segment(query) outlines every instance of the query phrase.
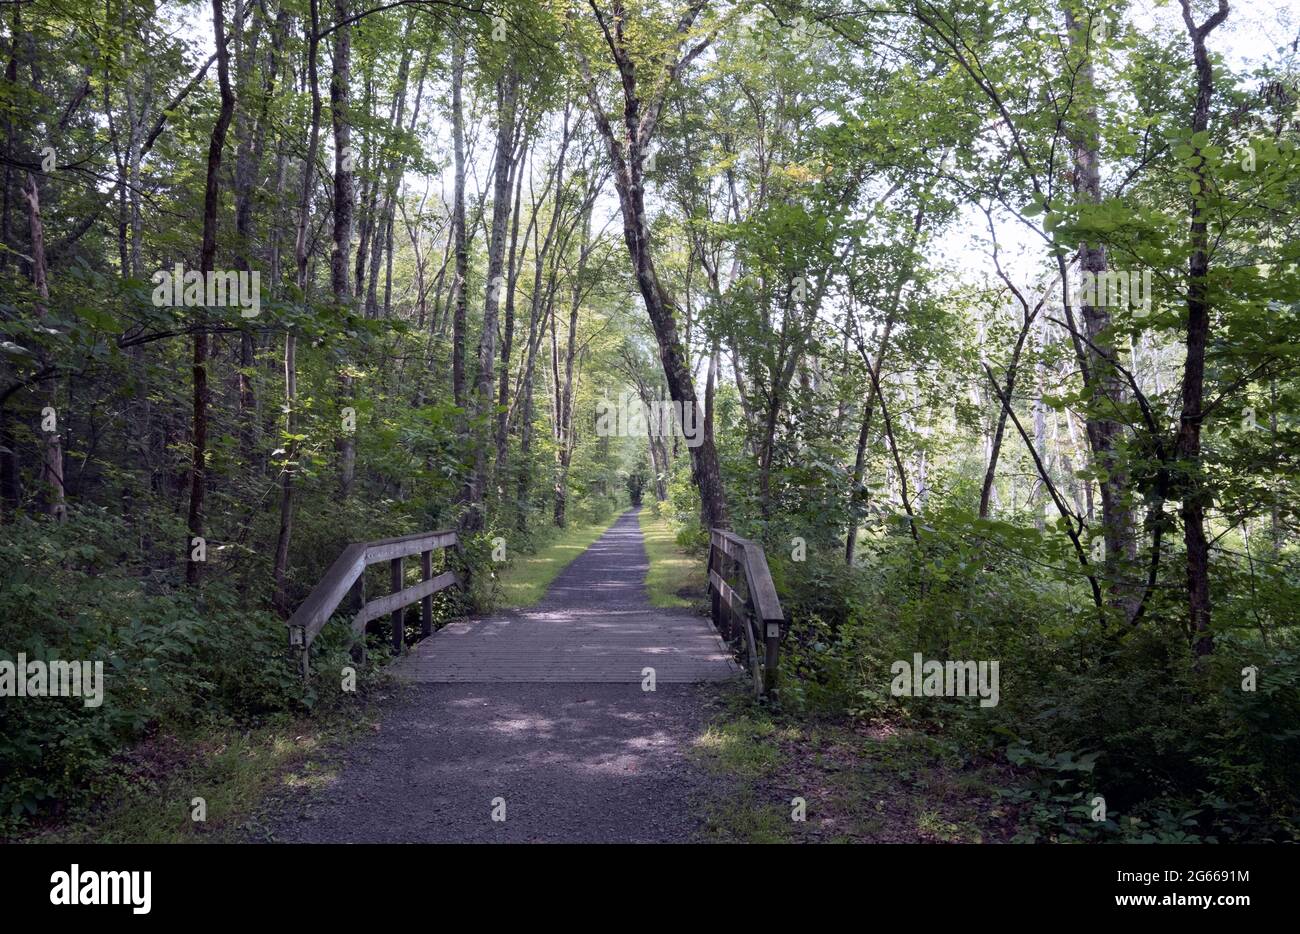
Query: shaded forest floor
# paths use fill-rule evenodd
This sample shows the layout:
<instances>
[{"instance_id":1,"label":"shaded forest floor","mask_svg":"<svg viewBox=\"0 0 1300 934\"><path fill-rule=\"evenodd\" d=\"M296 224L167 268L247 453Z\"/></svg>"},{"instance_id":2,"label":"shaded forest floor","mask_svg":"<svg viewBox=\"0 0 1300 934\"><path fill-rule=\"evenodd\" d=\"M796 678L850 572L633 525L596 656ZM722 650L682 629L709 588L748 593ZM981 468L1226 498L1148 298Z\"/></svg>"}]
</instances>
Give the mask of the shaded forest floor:
<instances>
[{"instance_id":1,"label":"shaded forest floor","mask_svg":"<svg viewBox=\"0 0 1300 934\"><path fill-rule=\"evenodd\" d=\"M717 792L703 806L701 839L718 842L905 843L1008 842L1017 831L1016 808L1001 801L1000 790L1016 782L1009 767L965 755L956 744L940 736L883 724L869 724L842 718L801 717L769 711L753 704L743 691L733 689L720 695L712 722L696 741L694 754L720 782ZM803 799L802 820L795 817L797 799Z\"/></svg>"},{"instance_id":2,"label":"shaded forest floor","mask_svg":"<svg viewBox=\"0 0 1300 934\"><path fill-rule=\"evenodd\" d=\"M328 748L341 748L374 727L385 692L379 691L314 716L279 720L247 731L237 726L204 727L186 735L159 731L117 758L113 766L89 792L92 803L69 810L33 827L23 841L53 843L134 843L243 842L256 837L259 811L275 788L313 781L315 760ZM203 820L196 820L196 798L203 798Z\"/></svg>"},{"instance_id":3,"label":"shaded forest floor","mask_svg":"<svg viewBox=\"0 0 1300 934\"><path fill-rule=\"evenodd\" d=\"M756 707L736 685L701 686L696 694L705 719L687 754L711 779L692 796L699 842L1006 842L1016 833L1016 807L1000 802L999 789L1016 783L1007 766L965 757L950 740L920 732L842 720L797 717ZM385 684L348 706L318 716L277 723L246 732L233 728L189 736L155 735L121 758L118 771L107 778L98 805L37 829L28 839L38 842L253 842L274 839L271 830L286 802L333 781L353 744L380 733L388 713L408 702L409 685ZM193 798L206 800L206 821L192 820ZM805 800L805 821L792 819L794 798Z\"/></svg>"}]
</instances>

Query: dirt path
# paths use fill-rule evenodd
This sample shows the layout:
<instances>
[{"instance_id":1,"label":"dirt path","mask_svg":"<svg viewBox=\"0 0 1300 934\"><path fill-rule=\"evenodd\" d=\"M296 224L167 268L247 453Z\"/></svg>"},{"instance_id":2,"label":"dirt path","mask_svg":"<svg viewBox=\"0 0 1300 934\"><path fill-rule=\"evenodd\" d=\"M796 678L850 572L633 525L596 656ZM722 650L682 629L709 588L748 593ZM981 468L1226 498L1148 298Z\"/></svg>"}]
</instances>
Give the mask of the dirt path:
<instances>
[{"instance_id":1,"label":"dirt path","mask_svg":"<svg viewBox=\"0 0 1300 934\"><path fill-rule=\"evenodd\" d=\"M479 841L670 842L689 840L698 828L696 799L707 788L707 778L686 753L704 725L715 688L685 681L725 679L734 669L704 619L651 608L643 585L648 562L635 512L628 512L557 578L536 610L478 620L425 641L401 667L408 680L387 703L374 733L353 744L311 778L273 803L272 837L285 842L475 842ZM643 691L640 671L647 665L662 671L655 692ZM436 663L440 643L456 664Z\"/></svg>"}]
</instances>

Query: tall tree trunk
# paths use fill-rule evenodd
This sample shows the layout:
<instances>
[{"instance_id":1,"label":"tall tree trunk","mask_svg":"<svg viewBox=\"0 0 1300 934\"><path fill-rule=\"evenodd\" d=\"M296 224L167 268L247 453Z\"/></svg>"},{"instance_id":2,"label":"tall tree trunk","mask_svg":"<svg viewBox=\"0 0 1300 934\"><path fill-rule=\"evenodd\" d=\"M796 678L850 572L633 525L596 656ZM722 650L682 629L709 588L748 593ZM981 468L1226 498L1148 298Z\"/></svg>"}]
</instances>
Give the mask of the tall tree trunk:
<instances>
[{"instance_id":1,"label":"tall tree trunk","mask_svg":"<svg viewBox=\"0 0 1300 934\"><path fill-rule=\"evenodd\" d=\"M349 104L351 25L344 25L350 16L349 0L335 0L335 19L337 27L334 33L333 60L330 89L331 113L335 152L335 165L333 191L333 246L331 256L331 286L336 304L350 311L352 299L349 271L355 197L353 179L354 155L351 150L351 130ZM339 490L342 498L350 495L355 475L355 441L353 432L341 425L335 444L340 458ZM340 399L346 403L353 398L353 380L347 370L339 372Z\"/></svg>"},{"instance_id":2,"label":"tall tree trunk","mask_svg":"<svg viewBox=\"0 0 1300 934\"><path fill-rule=\"evenodd\" d=\"M205 279L214 269L217 244L217 222L220 188L220 168L225 139L233 115L235 97L231 87L224 29L223 0L212 0L213 23L221 103L220 110L211 134L207 163L200 270ZM194 539L204 537L206 481L208 378L208 346L206 322L201 320L195 330L193 344L193 454L188 521L189 539L186 544L186 581L194 585L199 579L201 562L195 560Z\"/></svg>"},{"instance_id":3,"label":"tall tree trunk","mask_svg":"<svg viewBox=\"0 0 1300 934\"><path fill-rule=\"evenodd\" d=\"M724 489L714 440L704 429L703 411L698 403L692 375L687 365L676 322L678 311L675 301L660 282L650 249L648 223L645 210L639 147L634 140L628 140L628 159L623 159L620 147L610 147L615 166L615 178L624 220L624 236L640 292L655 334L666 381L673 402L695 425L700 437L688 447L692 463L692 478L701 496L702 508L709 527L729 528ZM613 141L612 130L603 115L598 119L609 142ZM634 109L630 118L634 123L636 113Z\"/></svg>"},{"instance_id":4,"label":"tall tree trunk","mask_svg":"<svg viewBox=\"0 0 1300 934\"><path fill-rule=\"evenodd\" d=\"M236 230L238 248L237 269L246 272L252 271L255 191L265 148L266 125L277 78L282 48L289 25L289 14L282 9L277 19L267 60L267 73L263 82L260 105L254 117L247 107L240 107L234 123L237 142L234 182ZM251 460L258 430L257 403L252 376L255 364L255 349L253 332L241 329L238 377L238 390L240 421L240 445L246 460ZM252 32L245 34L240 16L236 17L236 46L238 53L236 72L237 94L246 95L251 82L261 20L260 8L254 7Z\"/></svg>"},{"instance_id":5,"label":"tall tree trunk","mask_svg":"<svg viewBox=\"0 0 1300 934\"><path fill-rule=\"evenodd\" d=\"M367 265L379 188L377 177L378 147L373 141L373 136L363 127L358 147L361 159L361 169L359 182L354 175L354 186L359 188L354 194L353 232L358 242L355 256L353 278L355 296L360 300L365 295ZM368 128L373 124L375 87L372 77L374 64L363 55L362 60L366 65L363 83L365 90L359 111Z\"/></svg>"},{"instance_id":6,"label":"tall tree trunk","mask_svg":"<svg viewBox=\"0 0 1300 934\"><path fill-rule=\"evenodd\" d=\"M377 226L370 245L369 272L366 288L366 317L373 318L379 317L378 282L381 261L390 243L394 211L394 202L404 159L396 152L387 165L380 167L377 155L375 173L377 190L379 185L379 178L383 179L383 196L376 219ZM405 118L405 109L412 51L408 45L403 51L396 78L396 86L390 111L389 140L402 131ZM416 15L413 9L408 15L405 29L409 33Z\"/></svg>"},{"instance_id":7,"label":"tall tree trunk","mask_svg":"<svg viewBox=\"0 0 1300 934\"><path fill-rule=\"evenodd\" d=\"M515 61L512 55L497 83L497 130L492 217L488 245L487 280L485 292L483 323L478 352L476 388L472 409L473 429L473 469L466 498L469 508L462 518L462 527L468 531L480 531L485 525L485 497L488 474L488 456L492 441L494 390L496 370L498 319L501 294L505 287L504 267L507 226L511 209L513 146L518 79Z\"/></svg>"},{"instance_id":8,"label":"tall tree trunk","mask_svg":"<svg viewBox=\"0 0 1300 934\"><path fill-rule=\"evenodd\" d=\"M57 382L51 379L51 389L42 396L56 420L51 430L43 429L42 484L49 514L60 521L66 520L66 508L62 446L57 422L59 415L57 411ZM28 172L24 194L28 205L28 214L33 282L38 298L35 311L38 320L46 318L49 296L39 190L33 173Z\"/></svg>"},{"instance_id":9,"label":"tall tree trunk","mask_svg":"<svg viewBox=\"0 0 1300 934\"><path fill-rule=\"evenodd\" d=\"M1209 589L1209 544L1205 530L1205 511L1212 501L1201 459L1201 435L1203 415L1205 358L1210 328L1208 215L1203 200L1207 189L1203 160L1192 171L1200 183L1200 195L1193 195L1189 228L1191 252L1189 260L1187 296L1186 356L1182 388L1182 407L1175 451L1185 466L1182 504L1188 597L1188 624L1197 658L1212 654L1215 640L1211 631L1211 599ZM1198 27L1193 20L1189 0L1180 0L1184 19L1192 44L1197 76L1197 93L1192 122L1192 134L1203 133L1208 126L1210 103L1214 88L1212 65L1205 44L1206 36L1228 16L1228 0L1219 0L1217 11Z\"/></svg>"},{"instance_id":10,"label":"tall tree trunk","mask_svg":"<svg viewBox=\"0 0 1300 934\"><path fill-rule=\"evenodd\" d=\"M466 282L468 274L468 255L465 202L465 188L466 184L464 122L462 92L465 64L464 41L458 31L453 39L452 68L452 110L454 165L454 184L452 218L452 232L454 243L454 297L452 359L452 390L455 405L463 409L466 405L465 367L466 361Z\"/></svg>"},{"instance_id":11,"label":"tall tree trunk","mask_svg":"<svg viewBox=\"0 0 1300 934\"><path fill-rule=\"evenodd\" d=\"M0 248L0 275L6 271L14 244L14 239L11 223L11 207L14 169L12 163L15 152L15 141L16 131L13 110L7 107L5 117L5 160L2 183L0 183ZM18 68L18 38L22 33L22 4L13 4L12 11L9 57L6 64L5 81L11 95L16 95ZM12 464L8 469L14 469Z\"/></svg>"},{"instance_id":12,"label":"tall tree trunk","mask_svg":"<svg viewBox=\"0 0 1300 934\"><path fill-rule=\"evenodd\" d=\"M714 440L704 428L704 419L677 326L678 305L660 281L652 255L644 199L644 163L669 82L660 87L652 101L642 101L637 88L635 67L624 42L622 3L615 0L609 20L596 6L592 5L623 83L623 131L616 136L585 58L579 54L591 112L609 152L622 213L624 237L640 292L655 334L670 395L684 418L687 410L699 436L688 447L692 464L692 478L702 500L702 509L709 527L729 528L725 494ZM677 22L676 41L683 41L704 4L695 5ZM692 47L667 70L671 80L707 45L707 40Z\"/></svg>"},{"instance_id":13,"label":"tall tree trunk","mask_svg":"<svg viewBox=\"0 0 1300 934\"><path fill-rule=\"evenodd\" d=\"M557 441L553 518L555 526L563 528L567 522L567 482L575 441L573 420L574 398L574 369L577 352L577 336L582 290L582 282L590 249L589 241L591 216L589 208L583 216L583 234L579 246L579 259L572 287L562 386L557 385L556 421Z\"/></svg>"},{"instance_id":14,"label":"tall tree trunk","mask_svg":"<svg viewBox=\"0 0 1300 934\"><path fill-rule=\"evenodd\" d=\"M285 339L284 363L285 377L285 428L287 437L284 464L281 474L280 519L273 570L274 590L273 603L282 614L289 615L286 581L289 551L293 527L294 484L299 444L293 439L295 424L296 392L296 335L288 330ZM295 256L296 278L298 289L305 304L308 278L308 231L310 216L311 193L315 180L322 111L317 65L319 22L319 0L310 0L310 24L307 38L306 67L312 103L310 130L299 195Z\"/></svg>"},{"instance_id":15,"label":"tall tree trunk","mask_svg":"<svg viewBox=\"0 0 1300 934\"><path fill-rule=\"evenodd\" d=\"M1109 334L1111 316L1107 306L1082 301L1080 311L1088 340L1086 348L1074 341L1083 375L1094 397L1085 424L1094 459L1103 476L1099 483L1109 602L1130 620L1136 605L1136 593L1132 582L1137 554L1132 512L1127 503L1128 476L1116 446L1122 441L1122 425L1105 411L1098 415L1094 407L1098 402L1112 413L1128 402L1124 381L1111 362L1115 353ZM1082 102L1082 119L1072 127L1069 136L1073 148L1075 197L1079 203L1094 205L1101 201L1098 120L1095 98L1091 20L1079 20L1067 5L1065 15L1072 50L1081 56L1076 82L1076 92ZM1079 248L1080 272L1096 279L1109 269L1104 245L1083 243Z\"/></svg>"},{"instance_id":16,"label":"tall tree trunk","mask_svg":"<svg viewBox=\"0 0 1300 934\"><path fill-rule=\"evenodd\" d=\"M515 304L516 290L523 259L519 252L518 236L522 207L522 192L529 147L527 139L520 142L520 154L514 171L516 178L510 244L507 262L507 277L505 293L503 339L498 367L497 409L495 434L496 454L493 470L498 495L507 468L509 425L510 389L510 361L513 349L516 311ZM524 238L525 250L529 232L535 227L536 219L534 214Z\"/></svg>"}]
</instances>

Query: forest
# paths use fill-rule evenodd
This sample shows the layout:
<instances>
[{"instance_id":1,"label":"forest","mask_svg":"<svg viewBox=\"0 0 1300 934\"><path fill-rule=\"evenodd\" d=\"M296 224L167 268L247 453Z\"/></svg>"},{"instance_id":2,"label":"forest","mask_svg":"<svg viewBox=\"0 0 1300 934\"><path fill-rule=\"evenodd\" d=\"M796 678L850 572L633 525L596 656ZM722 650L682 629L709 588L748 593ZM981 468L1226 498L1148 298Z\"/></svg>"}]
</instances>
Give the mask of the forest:
<instances>
[{"instance_id":1,"label":"forest","mask_svg":"<svg viewBox=\"0 0 1300 934\"><path fill-rule=\"evenodd\" d=\"M503 566L637 505L672 531L671 545L699 565L715 528L761 543L785 612L779 692L762 702L787 717L894 726L945 737L957 757L998 763L1015 782L1001 797L1022 841L1295 842L1300 821L1300 10L1277 0L388 0L4 0L0 23L0 659L102 660L103 702L18 703L0 665L0 838L22 838L120 790L123 758L163 733L327 715L354 701L329 678L302 679L284 625L347 544L453 528L466 587L434 598L438 624L496 606ZM890 687L916 657L995 661L992 705ZM341 619L312 646L317 672L352 663ZM382 680L387 618L373 625L362 683Z\"/></svg>"}]
</instances>

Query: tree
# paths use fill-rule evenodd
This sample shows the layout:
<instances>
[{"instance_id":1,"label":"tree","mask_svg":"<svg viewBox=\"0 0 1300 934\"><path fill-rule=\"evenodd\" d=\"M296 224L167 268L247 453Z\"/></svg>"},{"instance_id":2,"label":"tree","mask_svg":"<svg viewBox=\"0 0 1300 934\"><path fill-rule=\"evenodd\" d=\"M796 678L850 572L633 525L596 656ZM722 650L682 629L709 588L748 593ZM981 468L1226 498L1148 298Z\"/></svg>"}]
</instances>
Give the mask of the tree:
<instances>
[{"instance_id":1,"label":"tree","mask_svg":"<svg viewBox=\"0 0 1300 934\"><path fill-rule=\"evenodd\" d=\"M1184 526L1189 627L1195 636L1194 648L1198 657L1210 654L1215 646L1211 629L1211 601L1209 579L1209 544L1205 529L1205 512L1211 498L1203 476L1201 435L1204 412L1205 360L1211 325L1210 263L1206 206L1202 195L1208 184L1202 162L1194 162L1189 225L1190 252L1187 280L1186 354L1181 391L1182 404L1175 453L1186 464L1181 514ZM1196 96L1191 125L1193 149L1199 149L1208 127L1215 78L1206 45L1207 36L1228 17L1228 0L1218 0L1218 9L1199 25L1195 23L1189 0L1180 0L1183 18L1191 42L1196 71Z\"/></svg>"},{"instance_id":2,"label":"tree","mask_svg":"<svg viewBox=\"0 0 1300 934\"><path fill-rule=\"evenodd\" d=\"M643 99L638 83L636 63L625 32L628 12L621 0L614 0L607 14L592 0L590 6L621 84L621 132L616 135L603 103L593 70L579 42L575 44L592 116L608 150L623 217L624 237L634 269L638 287L655 332L668 389L675 404L693 411L699 408L692 375L687 364L678 329L676 303L659 280L650 246L650 231L644 197L644 161L652 144L666 96L685 70L710 44L710 35L689 44L691 30L707 3L695 2L680 15L665 44L645 62L658 85ZM690 448L693 480L700 494L704 522L710 527L728 527L726 500L714 439L706 429L699 444ZM695 423L707 425L700 410Z\"/></svg>"},{"instance_id":3,"label":"tree","mask_svg":"<svg viewBox=\"0 0 1300 934\"><path fill-rule=\"evenodd\" d=\"M191 487L187 528L189 535L185 548L187 562L186 581L192 585L197 583L205 550L198 547L196 541L204 536L207 458L208 404L208 340L204 322L200 321L194 330L193 347L193 398ZM221 104L210 138L204 199L202 243L200 253L200 271L206 279L215 269L221 162L225 139L234 111L235 97L231 86L224 23L223 0L212 0L213 31L216 48Z\"/></svg>"}]
</instances>

